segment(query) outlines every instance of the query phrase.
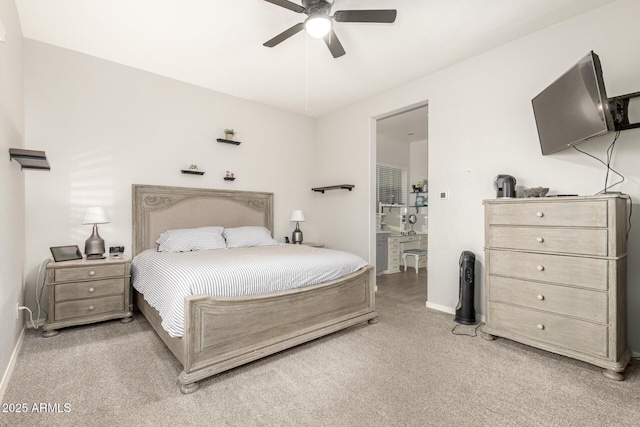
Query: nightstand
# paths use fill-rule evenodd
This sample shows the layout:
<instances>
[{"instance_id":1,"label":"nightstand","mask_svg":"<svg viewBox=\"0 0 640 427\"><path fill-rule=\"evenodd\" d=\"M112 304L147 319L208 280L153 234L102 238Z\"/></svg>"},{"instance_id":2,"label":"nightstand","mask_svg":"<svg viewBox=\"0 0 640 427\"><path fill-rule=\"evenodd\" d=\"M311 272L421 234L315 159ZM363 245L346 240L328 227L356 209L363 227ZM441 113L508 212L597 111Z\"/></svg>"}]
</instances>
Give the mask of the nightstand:
<instances>
[{"instance_id":1,"label":"nightstand","mask_svg":"<svg viewBox=\"0 0 640 427\"><path fill-rule=\"evenodd\" d=\"M303 240L302 245L312 246L311 247L323 248L324 246L324 244L318 243L308 242L304 242Z\"/></svg>"},{"instance_id":2,"label":"nightstand","mask_svg":"<svg viewBox=\"0 0 640 427\"><path fill-rule=\"evenodd\" d=\"M59 328L67 327L120 318L122 323L129 323L132 319L132 313L129 306L130 296L130 259L123 257L98 260L84 260L57 262L52 261L47 264L47 283L49 295L49 310L47 320L43 328L43 337L51 337L57 335Z\"/></svg>"}]
</instances>

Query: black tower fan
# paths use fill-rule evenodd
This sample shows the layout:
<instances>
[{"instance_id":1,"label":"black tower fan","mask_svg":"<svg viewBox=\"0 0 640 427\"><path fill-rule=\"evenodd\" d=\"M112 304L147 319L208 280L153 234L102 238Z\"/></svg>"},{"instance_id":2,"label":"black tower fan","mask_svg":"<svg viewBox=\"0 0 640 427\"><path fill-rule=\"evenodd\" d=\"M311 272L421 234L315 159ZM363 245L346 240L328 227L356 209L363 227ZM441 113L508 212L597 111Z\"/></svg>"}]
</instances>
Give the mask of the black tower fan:
<instances>
[{"instance_id":1,"label":"black tower fan","mask_svg":"<svg viewBox=\"0 0 640 427\"><path fill-rule=\"evenodd\" d=\"M477 323L475 318L474 297L475 265L475 254L469 251L463 251L460 257L459 264L460 268L459 287L459 301L456 307L455 317L455 321L462 324L473 325Z\"/></svg>"}]
</instances>

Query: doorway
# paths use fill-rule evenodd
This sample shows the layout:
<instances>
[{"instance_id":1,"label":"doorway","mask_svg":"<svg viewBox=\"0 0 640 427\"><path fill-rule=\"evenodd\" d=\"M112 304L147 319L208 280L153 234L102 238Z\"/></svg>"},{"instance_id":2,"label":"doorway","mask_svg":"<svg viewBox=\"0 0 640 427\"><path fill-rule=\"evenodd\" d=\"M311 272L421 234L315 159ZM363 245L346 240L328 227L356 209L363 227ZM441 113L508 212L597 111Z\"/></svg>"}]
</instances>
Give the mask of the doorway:
<instances>
[{"instance_id":1,"label":"doorway","mask_svg":"<svg viewBox=\"0 0 640 427\"><path fill-rule=\"evenodd\" d=\"M377 269L377 289L379 294L406 303L415 304L424 307L427 300L427 269L428 257L406 257L403 264L402 251L410 249L427 250L428 235L428 102L423 102L376 118L375 127L375 154L372 165L376 171L376 199L375 203L376 229L376 264L382 267Z\"/></svg>"}]
</instances>

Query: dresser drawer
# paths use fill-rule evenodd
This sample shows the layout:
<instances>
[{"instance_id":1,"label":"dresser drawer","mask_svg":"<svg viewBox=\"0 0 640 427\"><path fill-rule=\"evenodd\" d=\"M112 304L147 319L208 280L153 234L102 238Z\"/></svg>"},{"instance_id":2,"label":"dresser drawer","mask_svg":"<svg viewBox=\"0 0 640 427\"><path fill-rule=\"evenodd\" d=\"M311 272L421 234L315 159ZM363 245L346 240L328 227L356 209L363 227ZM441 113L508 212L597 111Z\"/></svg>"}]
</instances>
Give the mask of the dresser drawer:
<instances>
[{"instance_id":1,"label":"dresser drawer","mask_svg":"<svg viewBox=\"0 0 640 427\"><path fill-rule=\"evenodd\" d=\"M608 300L607 293L589 290L532 282L509 278L499 277L493 277L489 293L489 300L493 302L499 302L528 307L579 318L607 325L608 320L607 309Z\"/></svg>"},{"instance_id":2,"label":"dresser drawer","mask_svg":"<svg viewBox=\"0 0 640 427\"><path fill-rule=\"evenodd\" d=\"M490 248L518 249L539 252L547 252L601 256L608 256L608 251L607 245L608 239L607 229L583 229L528 227L515 227L491 226L487 238L487 243Z\"/></svg>"},{"instance_id":3,"label":"dresser drawer","mask_svg":"<svg viewBox=\"0 0 640 427\"><path fill-rule=\"evenodd\" d=\"M105 313L125 310L124 297L123 295L115 295L117 296L112 296L56 303L55 306L55 320L58 321L75 317L88 316Z\"/></svg>"},{"instance_id":4,"label":"dresser drawer","mask_svg":"<svg viewBox=\"0 0 640 427\"><path fill-rule=\"evenodd\" d=\"M489 224L512 225L568 226L573 227L607 227L607 201L600 201L540 202L493 204L487 206L487 213Z\"/></svg>"},{"instance_id":5,"label":"dresser drawer","mask_svg":"<svg viewBox=\"0 0 640 427\"><path fill-rule=\"evenodd\" d=\"M538 254L489 250L487 252L489 259L489 274L495 275L577 286L601 290L608 290L608 269L609 261L605 259L582 258L558 255Z\"/></svg>"},{"instance_id":6,"label":"dresser drawer","mask_svg":"<svg viewBox=\"0 0 640 427\"><path fill-rule=\"evenodd\" d=\"M106 265L102 265L62 268L58 268L54 270L55 282L59 282L79 280L86 280L126 275L125 274L125 264L119 263L120 264Z\"/></svg>"},{"instance_id":7,"label":"dresser drawer","mask_svg":"<svg viewBox=\"0 0 640 427\"><path fill-rule=\"evenodd\" d=\"M93 298L107 295L122 294L125 292L125 278L115 278L113 279L105 279L86 282L82 282L59 284L55 286L55 302L86 298Z\"/></svg>"},{"instance_id":8,"label":"dresser drawer","mask_svg":"<svg viewBox=\"0 0 640 427\"><path fill-rule=\"evenodd\" d=\"M608 357L608 327L603 325L520 307L491 302L488 305L490 322L487 326L522 337L526 344L529 339L574 351L586 353L602 357Z\"/></svg>"}]
</instances>

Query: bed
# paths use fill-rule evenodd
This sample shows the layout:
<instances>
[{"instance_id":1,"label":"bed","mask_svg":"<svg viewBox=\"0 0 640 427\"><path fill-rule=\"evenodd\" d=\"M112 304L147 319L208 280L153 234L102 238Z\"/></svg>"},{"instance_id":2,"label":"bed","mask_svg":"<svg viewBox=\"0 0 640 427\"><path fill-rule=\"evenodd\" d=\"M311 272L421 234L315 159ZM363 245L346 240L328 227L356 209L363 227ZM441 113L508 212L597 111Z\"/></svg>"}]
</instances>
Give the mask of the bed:
<instances>
[{"instance_id":1,"label":"bed","mask_svg":"<svg viewBox=\"0 0 640 427\"><path fill-rule=\"evenodd\" d=\"M219 373L362 322L376 323L378 314L375 310L374 281L373 267L367 265L352 273L340 278L300 288L258 295L231 297L212 297L208 295L191 295L184 298L184 331L181 337L172 336L163 328L161 315L145 298L143 294L134 289L134 302L169 349L184 367L178 378L181 392L187 394L197 390L199 381ZM214 225L224 227L261 226L273 233L273 193L143 185L133 184L132 189L133 221L133 256L157 247L156 239L167 230L194 228Z\"/></svg>"}]
</instances>

